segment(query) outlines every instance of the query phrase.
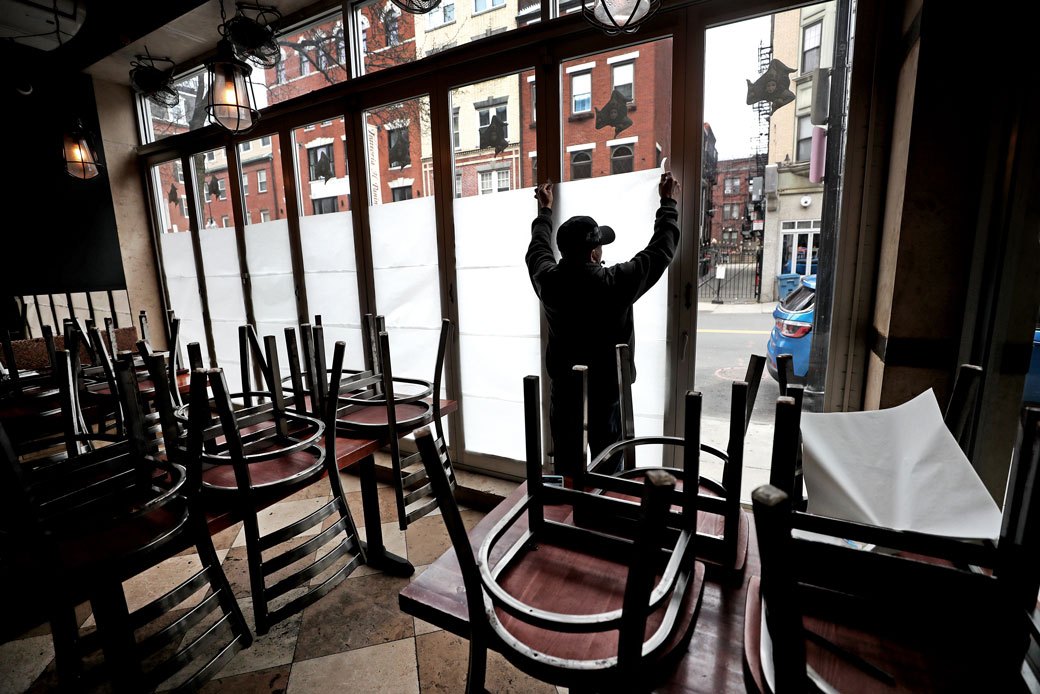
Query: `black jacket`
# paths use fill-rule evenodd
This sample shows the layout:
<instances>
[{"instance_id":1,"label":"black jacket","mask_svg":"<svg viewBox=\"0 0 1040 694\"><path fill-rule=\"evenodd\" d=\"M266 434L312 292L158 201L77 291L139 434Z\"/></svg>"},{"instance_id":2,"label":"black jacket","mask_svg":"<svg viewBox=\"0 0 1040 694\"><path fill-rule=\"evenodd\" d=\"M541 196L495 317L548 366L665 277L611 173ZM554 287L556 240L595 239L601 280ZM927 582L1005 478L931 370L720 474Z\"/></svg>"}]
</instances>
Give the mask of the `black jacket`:
<instances>
[{"instance_id":1,"label":"black jacket","mask_svg":"<svg viewBox=\"0 0 1040 694\"><path fill-rule=\"evenodd\" d=\"M576 364L589 366L590 391L606 396L617 393L615 345L627 342L634 353L633 304L660 279L675 254L679 239L678 215L674 199L662 198L656 217L653 235L647 246L630 260L607 268L583 259L563 258L559 263L555 260L550 241L552 233L551 209L543 208L532 224L532 236L526 259L533 286L545 309L549 331L546 359L548 373L553 380L559 380Z\"/></svg>"}]
</instances>

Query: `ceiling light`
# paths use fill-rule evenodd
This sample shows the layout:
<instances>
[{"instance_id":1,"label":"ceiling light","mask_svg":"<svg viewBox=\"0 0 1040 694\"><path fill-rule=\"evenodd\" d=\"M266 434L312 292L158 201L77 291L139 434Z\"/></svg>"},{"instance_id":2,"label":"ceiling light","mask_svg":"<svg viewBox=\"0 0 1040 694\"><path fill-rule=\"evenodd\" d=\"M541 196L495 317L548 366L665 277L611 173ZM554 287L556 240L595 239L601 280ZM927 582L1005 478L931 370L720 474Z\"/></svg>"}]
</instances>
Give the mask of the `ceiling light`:
<instances>
[{"instance_id":1,"label":"ceiling light","mask_svg":"<svg viewBox=\"0 0 1040 694\"><path fill-rule=\"evenodd\" d=\"M582 12L587 21L608 35L615 35L621 33L634 33L642 23L649 19L656 12L660 5L660 0L582 0Z\"/></svg>"},{"instance_id":2,"label":"ceiling light","mask_svg":"<svg viewBox=\"0 0 1040 694\"><path fill-rule=\"evenodd\" d=\"M63 151L65 162L65 170L72 177L86 180L96 177L104 168L104 164L100 160L98 151L94 143L92 135L84 128L81 121L77 120L73 128L66 132L63 137Z\"/></svg>"}]
</instances>

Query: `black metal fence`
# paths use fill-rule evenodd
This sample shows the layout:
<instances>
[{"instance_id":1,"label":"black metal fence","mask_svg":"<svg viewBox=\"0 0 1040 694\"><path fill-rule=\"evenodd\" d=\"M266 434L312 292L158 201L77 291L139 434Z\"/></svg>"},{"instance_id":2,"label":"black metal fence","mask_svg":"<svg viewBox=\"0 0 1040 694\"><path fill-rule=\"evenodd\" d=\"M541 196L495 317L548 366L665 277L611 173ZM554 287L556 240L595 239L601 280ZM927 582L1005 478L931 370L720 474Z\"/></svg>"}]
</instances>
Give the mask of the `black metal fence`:
<instances>
[{"instance_id":1,"label":"black metal fence","mask_svg":"<svg viewBox=\"0 0 1040 694\"><path fill-rule=\"evenodd\" d=\"M715 303L744 303L759 302L761 294L762 266L762 247L749 248L744 246L713 244L702 247L699 262L698 296L701 301L710 300Z\"/></svg>"}]
</instances>

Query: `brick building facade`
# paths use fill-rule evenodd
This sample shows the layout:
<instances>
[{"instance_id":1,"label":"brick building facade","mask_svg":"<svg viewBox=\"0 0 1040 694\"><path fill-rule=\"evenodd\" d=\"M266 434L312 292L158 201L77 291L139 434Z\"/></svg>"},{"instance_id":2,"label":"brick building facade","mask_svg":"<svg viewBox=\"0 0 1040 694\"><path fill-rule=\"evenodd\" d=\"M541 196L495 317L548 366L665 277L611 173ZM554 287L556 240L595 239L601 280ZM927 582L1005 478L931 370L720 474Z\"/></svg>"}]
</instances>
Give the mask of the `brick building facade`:
<instances>
[{"instance_id":1,"label":"brick building facade","mask_svg":"<svg viewBox=\"0 0 1040 694\"><path fill-rule=\"evenodd\" d=\"M758 210L751 204L751 183L756 171L756 161L754 157L718 161L716 168L716 182L712 192L711 243L734 247L753 247L758 244L754 239L752 220L758 217Z\"/></svg>"}]
</instances>

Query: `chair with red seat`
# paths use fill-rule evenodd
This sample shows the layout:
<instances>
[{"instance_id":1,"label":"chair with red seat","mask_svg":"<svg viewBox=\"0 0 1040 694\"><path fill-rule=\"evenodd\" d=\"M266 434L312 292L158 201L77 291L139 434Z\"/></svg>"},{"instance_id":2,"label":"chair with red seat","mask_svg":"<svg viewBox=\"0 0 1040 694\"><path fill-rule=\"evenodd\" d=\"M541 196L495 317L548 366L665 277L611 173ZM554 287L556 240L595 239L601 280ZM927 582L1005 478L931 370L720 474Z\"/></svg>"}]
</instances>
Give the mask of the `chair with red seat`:
<instances>
[{"instance_id":1,"label":"chair with red seat","mask_svg":"<svg viewBox=\"0 0 1040 694\"><path fill-rule=\"evenodd\" d=\"M105 672L116 692L149 692L176 675L181 683L177 691L191 691L210 678L240 650L253 641L215 553L199 502L202 472L156 456L155 443L147 437L132 361L122 358L115 363L127 433L125 440L30 468L18 461L1 426L0 447L4 488L14 502L8 510L11 549L6 566L18 568L11 580L31 584L24 590L36 594L50 620L58 672L64 689L76 690L98 672L82 673L82 658L100 648L104 653ZM194 546L199 556L200 571L176 587L130 613L122 584L189 546ZM81 636L72 609L86 598L91 604L98 631ZM201 590L202 601L170 621L168 614ZM215 625L185 642L185 633L203 620L216 618ZM60 352L57 362L70 384L73 377L67 353ZM205 381L197 379L195 398L206 402ZM203 664L188 671L187 665L201 660ZM172 647L172 655L161 654Z\"/></svg>"},{"instance_id":2,"label":"chair with red seat","mask_svg":"<svg viewBox=\"0 0 1040 694\"><path fill-rule=\"evenodd\" d=\"M198 449L186 451L189 460L196 460L208 467L203 473L203 488L216 504L226 503L234 506L242 520L248 559L251 593L257 632L264 635L270 627L324 596L365 560L365 552L346 501L336 463L335 398L338 393L345 348L341 341L336 344L329 388L331 404L323 421L288 409L281 388L275 337L269 335L265 340L270 392L252 392L269 400L264 404L235 408L221 369L206 370L213 394L212 407L219 421L213 423L209 403L201 410L193 400L190 410L189 442L194 437L202 442ZM303 519L261 536L257 514L272 498L320 481L323 476L327 477L332 499ZM342 559L346 562L319 584L277 608L271 608L274 601L330 569ZM298 545L270 557L270 551L333 517L335 522ZM308 557L324 547L330 551L288 576L270 584L270 576Z\"/></svg>"}]
</instances>

